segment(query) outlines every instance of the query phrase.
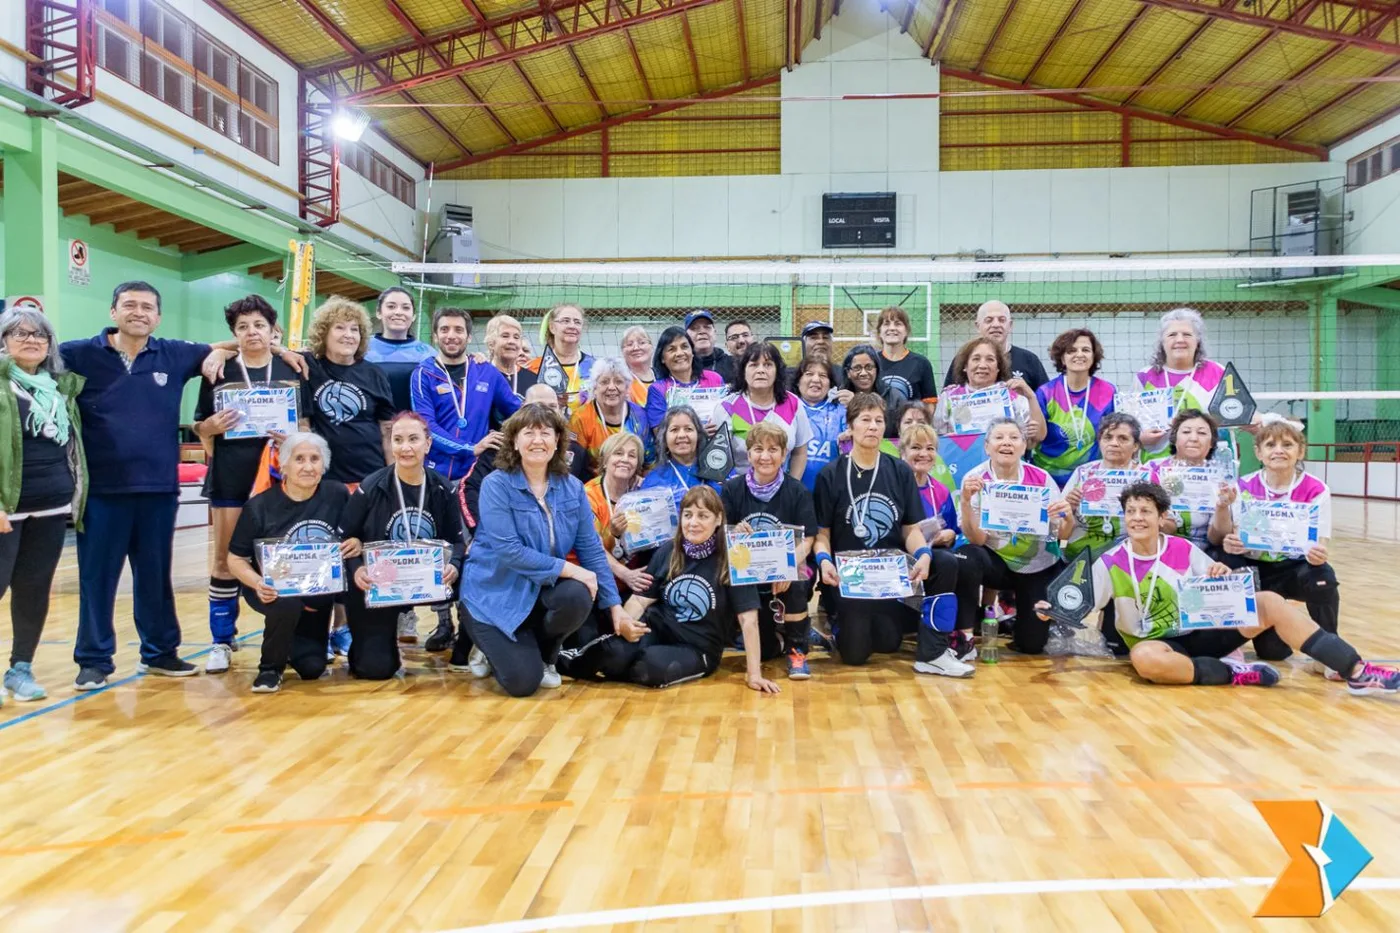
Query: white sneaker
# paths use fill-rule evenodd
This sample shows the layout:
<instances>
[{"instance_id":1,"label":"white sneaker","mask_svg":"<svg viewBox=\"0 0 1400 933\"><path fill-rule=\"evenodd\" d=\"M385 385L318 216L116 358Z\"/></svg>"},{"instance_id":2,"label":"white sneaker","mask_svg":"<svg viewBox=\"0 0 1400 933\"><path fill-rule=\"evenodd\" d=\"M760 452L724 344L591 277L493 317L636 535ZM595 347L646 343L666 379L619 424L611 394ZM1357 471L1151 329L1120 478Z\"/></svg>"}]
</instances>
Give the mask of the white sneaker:
<instances>
[{"instance_id":1,"label":"white sneaker","mask_svg":"<svg viewBox=\"0 0 1400 933\"><path fill-rule=\"evenodd\" d=\"M1346 679L1341 675L1327 667L1321 662L1316 660L1312 660L1309 665L1309 669L1312 673L1324 676L1328 681L1340 682Z\"/></svg>"},{"instance_id":2,"label":"white sneaker","mask_svg":"<svg viewBox=\"0 0 1400 933\"><path fill-rule=\"evenodd\" d=\"M408 644L418 644L417 625L418 621L416 613L412 608L400 613L398 619L398 642Z\"/></svg>"},{"instance_id":3,"label":"white sneaker","mask_svg":"<svg viewBox=\"0 0 1400 933\"><path fill-rule=\"evenodd\" d=\"M471 649L468 661L468 671L476 678L481 679L491 676L492 668L489 660L475 644Z\"/></svg>"},{"instance_id":4,"label":"white sneaker","mask_svg":"<svg viewBox=\"0 0 1400 933\"><path fill-rule=\"evenodd\" d=\"M214 644L211 648L206 661L205 672L210 674L227 672L230 667L232 648L225 644Z\"/></svg>"},{"instance_id":5,"label":"white sneaker","mask_svg":"<svg viewBox=\"0 0 1400 933\"><path fill-rule=\"evenodd\" d=\"M544 666L544 671L540 686L545 689L555 689L562 687L562 676L558 673L555 664L548 664Z\"/></svg>"},{"instance_id":6,"label":"white sneaker","mask_svg":"<svg viewBox=\"0 0 1400 933\"><path fill-rule=\"evenodd\" d=\"M950 648L941 656L930 662L916 661L914 667L915 673L961 678L971 677L975 671L975 667L958 660Z\"/></svg>"}]
</instances>

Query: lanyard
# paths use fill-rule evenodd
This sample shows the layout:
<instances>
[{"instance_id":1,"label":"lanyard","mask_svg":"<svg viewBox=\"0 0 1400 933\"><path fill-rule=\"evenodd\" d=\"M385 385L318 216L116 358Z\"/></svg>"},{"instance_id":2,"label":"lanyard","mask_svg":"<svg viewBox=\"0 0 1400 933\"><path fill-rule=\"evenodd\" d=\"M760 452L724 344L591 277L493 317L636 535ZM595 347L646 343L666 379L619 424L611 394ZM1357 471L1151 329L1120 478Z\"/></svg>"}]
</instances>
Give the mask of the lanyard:
<instances>
[{"instance_id":1,"label":"lanyard","mask_svg":"<svg viewBox=\"0 0 1400 933\"><path fill-rule=\"evenodd\" d=\"M592 402L605 437L627 430L631 415L630 409L625 397L623 403L623 418L621 424L614 426L608 422L596 397ZM640 434L639 430L631 432Z\"/></svg>"},{"instance_id":2,"label":"lanyard","mask_svg":"<svg viewBox=\"0 0 1400 933\"><path fill-rule=\"evenodd\" d=\"M684 474L679 471L673 461L668 460L668 465L683 489L688 489L692 486L687 480Z\"/></svg>"},{"instance_id":3,"label":"lanyard","mask_svg":"<svg viewBox=\"0 0 1400 933\"><path fill-rule=\"evenodd\" d=\"M460 397L457 391L446 365L438 357L433 360L444 373L452 403L458 417L458 427L464 427L466 422L465 415L467 392L466 384L470 362L464 362L464 369Z\"/></svg>"},{"instance_id":4,"label":"lanyard","mask_svg":"<svg viewBox=\"0 0 1400 933\"><path fill-rule=\"evenodd\" d=\"M749 418L748 419L751 425L756 424L765 419L773 412L776 406L776 400L772 405L757 410L763 412L763 418L757 417L756 410L746 393L742 398L748 411Z\"/></svg>"},{"instance_id":5,"label":"lanyard","mask_svg":"<svg viewBox=\"0 0 1400 933\"><path fill-rule=\"evenodd\" d=\"M1150 612L1151 605L1156 592L1156 585L1159 575L1160 560L1165 548L1165 535L1159 534L1157 551L1151 556L1152 563L1146 576L1147 594L1144 602L1137 580L1136 560L1130 543L1125 544L1131 574L1134 584L1133 600L1139 612L1138 626L1140 632L1149 632Z\"/></svg>"},{"instance_id":6,"label":"lanyard","mask_svg":"<svg viewBox=\"0 0 1400 933\"><path fill-rule=\"evenodd\" d=\"M876 463L873 469L864 504L863 513L859 507L852 486L851 474L853 459L853 454L847 456L847 464L845 474L847 488L853 522L852 530L859 538L864 538L866 533L865 520L868 516L871 501L870 494L873 491L883 457L877 453Z\"/></svg>"},{"instance_id":7,"label":"lanyard","mask_svg":"<svg viewBox=\"0 0 1400 933\"><path fill-rule=\"evenodd\" d=\"M1083 449L1085 445L1085 425L1089 426L1091 436L1094 429L1088 415L1089 399L1095 377L1090 376L1084 392L1083 401L1077 412L1082 418L1075 418L1076 410L1072 399L1071 390L1066 380L1063 384L1067 406L1070 417L1070 425L1074 433L1074 445L1076 450Z\"/></svg>"},{"instance_id":8,"label":"lanyard","mask_svg":"<svg viewBox=\"0 0 1400 933\"><path fill-rule=\"evenodd\" d=\"M1260 474L1261 486L1265 493L1265 501L1271 501L1276 500L1289 501L1305 474L1298 471L1286 491L1280 493L1269 486L1266 472L1261 469Z\"/></svg>"},{"instance_id":9,"label":"lanyard","mask_svg":"<svg viewBox=\"0 0 1400 933\"><path fill-rule=\"evenodd\" d=\"M244 382L250 389L253 385L249 372L241 353L237 357L237 361L242 372ZM265 384L271 382L272 364L271 358L267 366L266 376L260 382Z\"/></svg>"},{"instance_id":10,"label":"lanyard","mask_svg":"<svg viewBox=\"0 0 1400 933\"><path fill-rule=\"evenodd\" d=\"M400 510L403 515L409 543L417 539L416 532L421 526L426 494L426 488L428 484L427 472L425 468L418 499L417 511L420 521L416 527L406 506L401 482L395 467L393 474Z\"/></svg>"}]
</instances>

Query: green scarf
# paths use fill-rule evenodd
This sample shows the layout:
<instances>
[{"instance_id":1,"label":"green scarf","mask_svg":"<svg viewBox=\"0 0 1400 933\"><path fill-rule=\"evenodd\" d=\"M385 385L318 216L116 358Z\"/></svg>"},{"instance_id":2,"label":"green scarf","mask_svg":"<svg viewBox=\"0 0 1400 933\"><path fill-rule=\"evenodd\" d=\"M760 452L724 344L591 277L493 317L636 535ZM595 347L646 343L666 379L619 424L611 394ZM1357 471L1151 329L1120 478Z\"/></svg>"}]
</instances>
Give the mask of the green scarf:
<instances>
[{"instance_id":1,"label":"green scarf","mask_svg":"<svg viewBox=\"0 0 1400 933\"><path fill-rule=\"evenodd\" d=\"M65 398L60 394L56 381L48 372L41 370L34 374L29 374L17 365L12 365L10 375L11 382L30 396L32 400L25 427L34 435L44 437L43 426L52 424L55 432L51 439L60 446L66 446L70 438L70 421Z\"/></svg>"}]
</instances>

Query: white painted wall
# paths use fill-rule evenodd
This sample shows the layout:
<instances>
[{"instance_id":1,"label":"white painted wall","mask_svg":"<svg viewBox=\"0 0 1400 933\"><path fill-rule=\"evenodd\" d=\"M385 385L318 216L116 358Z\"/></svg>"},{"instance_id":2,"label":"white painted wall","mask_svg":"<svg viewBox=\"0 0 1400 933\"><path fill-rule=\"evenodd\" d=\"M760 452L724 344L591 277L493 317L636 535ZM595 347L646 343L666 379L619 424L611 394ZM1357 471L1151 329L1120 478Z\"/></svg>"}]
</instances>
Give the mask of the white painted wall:
<instances>
[{"instance_id":1,"label":"white painted wall","mask_svg":"<svg viewBox=\"0 0 1400 933\"><path fill-rule=\"evenodd\" d=\"M1344 231L1345 251L1351 253L1388 253L1400 250L1400 172L1361 187L1346 194L1346 205L1349 215ZM1343 162L1400 136L1400 116L1395 116L1330 151L1331 159Z\"/></svg>"},{"instance_id":2,"label":"white painted wall","mask_svg":"<svg viewBox=\"0 0 1400 933\"><path fill-rule=\"evenodd\" d=\"M199 143L199 149L156 131L99 100L83 107L81 114L269 204L291 212L297 211L296 198L254 177L260 174L293 191L297 188L296 139L297 71L202 0L163 0L169 6L226 45L278 83L279 163L265 159L110 73L98 68L97 81L99 93L134 109ZM342 172L342 215L375 230L416 252L419 235L416 212L349 170ZM0 36L16 46L24 47L24 4L18 0L0 0ZM369 145L418 182L425 178L424 169L371 132L365 135ZM23 65L16 57L0 52L0 76L14 83L24 84ZM342 224L334 232L383 255L385 247ZM240 169L208 155L215 151L238 162Z\"/></svg>"}]
</instances>

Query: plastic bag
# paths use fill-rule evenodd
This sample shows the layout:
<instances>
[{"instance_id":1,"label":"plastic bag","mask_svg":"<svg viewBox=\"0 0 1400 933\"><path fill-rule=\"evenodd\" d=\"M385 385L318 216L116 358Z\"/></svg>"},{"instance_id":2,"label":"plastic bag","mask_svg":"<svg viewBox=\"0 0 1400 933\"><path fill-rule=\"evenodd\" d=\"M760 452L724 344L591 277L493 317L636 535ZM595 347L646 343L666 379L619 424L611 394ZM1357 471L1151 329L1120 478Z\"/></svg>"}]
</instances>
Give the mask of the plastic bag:
<instances>
[{"instance_id":1,"label":"plastic bag","mask_svg":"<svg viewBox=\"0 0 1400 933\"><path fill-rule=\"evenodd\" d=\"M1052 622L1050 626L1050 633L1045 649L1046 655L1054 657L1065 657L1072 656L1112 659L1116 656L1108 646L1105 637L1097 627L1073 626L1064 623Z\"/></svg>"}]
</instances>

